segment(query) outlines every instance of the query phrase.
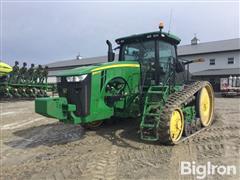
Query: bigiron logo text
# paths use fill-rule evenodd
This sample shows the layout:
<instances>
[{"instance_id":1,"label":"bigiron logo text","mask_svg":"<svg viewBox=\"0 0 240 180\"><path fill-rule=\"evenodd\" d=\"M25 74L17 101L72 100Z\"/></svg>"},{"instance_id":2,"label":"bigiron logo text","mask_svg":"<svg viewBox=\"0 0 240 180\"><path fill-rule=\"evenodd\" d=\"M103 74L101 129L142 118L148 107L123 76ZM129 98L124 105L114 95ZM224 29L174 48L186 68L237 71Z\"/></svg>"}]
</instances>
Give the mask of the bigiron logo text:
<instances>
[{"instance_id":1,"label":"bigiron logo text","mask_svg":"<svg viewBox=\"0 0 240 180\"><path fill-rule=\"evenodd\" d=\"M219 165L213 164L210 162L205 163L207 164L198 164L194 161L191 162L187 161L181 161L180 167L181 175L192 175L196 176L197 179L203 179L207 177L207 176L211 176L216 174L223 176L232 175L236 175L237 173L237 167L234 165Z\"/></svg>"}]
</instances>

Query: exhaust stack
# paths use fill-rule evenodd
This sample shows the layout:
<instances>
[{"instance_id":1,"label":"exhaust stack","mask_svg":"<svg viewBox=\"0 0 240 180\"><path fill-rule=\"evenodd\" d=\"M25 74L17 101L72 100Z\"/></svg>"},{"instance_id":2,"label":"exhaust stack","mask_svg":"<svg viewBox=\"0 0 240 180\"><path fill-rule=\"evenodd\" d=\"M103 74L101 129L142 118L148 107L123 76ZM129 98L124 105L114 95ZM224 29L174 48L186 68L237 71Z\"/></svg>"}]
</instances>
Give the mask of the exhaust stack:
<instances>
[{"instance_id":1,"label":"exhaust stack","mask_svg":"<svg viewBox=\"0 0 240 180\"><path fill-rule=\"evenodd\" d=\"M112 45L110 41L108 39L106 42L108 46L108 62L110 62L114 61L115 53L113 53Z\"/></svg>"}]
</instances>

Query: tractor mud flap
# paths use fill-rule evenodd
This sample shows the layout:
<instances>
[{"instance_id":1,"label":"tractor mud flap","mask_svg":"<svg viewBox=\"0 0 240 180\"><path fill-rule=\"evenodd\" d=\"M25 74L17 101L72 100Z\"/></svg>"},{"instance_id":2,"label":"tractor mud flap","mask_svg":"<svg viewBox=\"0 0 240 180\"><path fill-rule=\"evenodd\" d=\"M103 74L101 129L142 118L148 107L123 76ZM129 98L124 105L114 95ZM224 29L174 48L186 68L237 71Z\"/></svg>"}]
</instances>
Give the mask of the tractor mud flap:
<instances>
[{"instance_id":1,"label":"tractor mud flap","mask_svg":"<svg viewBox=\"0 0 240 180\"><path fill-rule=\"evenodd\" d=\"M76 110L76 106L71 104L68 104L66 98L61 97L58 97L54 98L37 98L35 101L35 112L44 116L54 118L61 120L65 120L68 118L67 115L69 111L74 111Z\"/></svg>"}]
</instances>

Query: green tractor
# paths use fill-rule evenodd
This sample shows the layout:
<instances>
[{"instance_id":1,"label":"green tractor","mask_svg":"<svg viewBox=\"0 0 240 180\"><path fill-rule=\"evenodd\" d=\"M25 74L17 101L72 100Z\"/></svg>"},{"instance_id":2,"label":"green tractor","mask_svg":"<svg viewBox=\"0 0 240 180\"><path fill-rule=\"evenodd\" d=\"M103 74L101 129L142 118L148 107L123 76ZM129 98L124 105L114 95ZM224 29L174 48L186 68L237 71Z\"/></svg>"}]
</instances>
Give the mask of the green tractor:
<instances>
[{"instance_id":1,"label":"green tractor","mask_svg":"<svg viewBox=\"0 0 240 180\"><path fill-rule=\"evenodd\" d=\"M190 63L202 61L202 59L187 61L180 60L177 55L177 46L180 42L179 38L171 34L162 31L163 26L159 25L159 31L124 37L116 40L119 50L119 56L118 61L114 61L114 55L111 43L107 40L108 48L108 63L104 63L67 70L57 77L57 85L59 97L39 98L35 99L35 111L40 114L49 117L55 118L62 122L68 123L79 124L90 127L98 127L105 120L112 118L135 118L140 120L140 129L141 139L149 141L159 141L164 144L177 144L185 138L198 131L202 128L210 126L213 120L214 108L214 93L211 84L206 81L199 81L193 82L187 81L183 78L185 73L185 65Z\"/></svg>"}]
</instances>

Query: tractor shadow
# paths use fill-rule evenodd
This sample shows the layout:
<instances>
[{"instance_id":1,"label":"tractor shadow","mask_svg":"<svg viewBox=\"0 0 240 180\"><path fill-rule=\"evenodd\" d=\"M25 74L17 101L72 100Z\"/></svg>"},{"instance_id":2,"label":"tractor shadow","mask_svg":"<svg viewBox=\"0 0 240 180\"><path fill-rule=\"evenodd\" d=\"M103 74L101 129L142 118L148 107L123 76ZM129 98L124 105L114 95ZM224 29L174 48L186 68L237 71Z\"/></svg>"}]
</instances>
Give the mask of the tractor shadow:
<instances>
[{"instance_id":1,"label":"tractor shadow","mask_svg":"<svg viewBox=\"0 0 240 180\"><path fill-rule=\"evenodd\" d=\"M139 149L137 145L146 144L154 144L156 143L147 142L140 139L139 126L139 121L136 119L116 119L112 120L108 120L104 122L101 126L93 130L86 129L79 125L66 124L59 122L37 126L35 126L21 130L13 132L14 138L9 141L3 143L13 148L18 148L22 149L29 148L34 148L40 146L48 146L50 147L56 145L61 145L73 142L82 140L89 137L96 136L96 138L103 138L108 141L117 146L126 148L130 148Z\"/></svg>"},{"instance_id":2,"label":"tractor shadow","mask_svg":"<svg viewBox=\"0 0 240 180\"><path fill-rule=\"evenodd\" d=\"M75 141L77 141L84 138L84 129L80 126L78 125L64 124L60 122L55 122L57 123L46 124L38 126L35 126L21 130L13 132L13 134L15 137L11 140L3 143L11 147L15 148L19 148L23 149L28 148L32 148L43 145L44 146L50 146L66 144Z\"/></svg>"},{"instance_id":3,"label":"tractor shadow","mask_svg":"<svg viewBox=\"0 0 240 180\"><path fill-rule=\"evenodd\" d=\"M103 139L110 142L110 143L119 147L126 148L141 149L141 146L146 145L155 145L162 146L159 142L155 142L145 141L141 140L140 136L139 127L139 123L140 123L138 119L112 119L104 121L101 126L93 130L87 129L79 125L66 124L58 122L36 126L13 132L14 138L9 141L3 143L13 148L19 148L23 149L28 148L32 148L40 146L48 146L61 145L73 142L80 141L80 142L86 138L91 141L91 137L101 138L105 138ZM220 121L221 117L217 112L215 115L214 121L211 128L216 126L220 126L224 123Z\"/></svg>"},{"instance_id":4,"label":"tractor shadow","mask_svg":"<svg viewBox=\"0 0 240 180\"><path fill-rule=\"evenodd\" d=\"M96 134L104 138L110 142L114 145L125 148L141 149L139 147L144 144L155 145L160 145L156 142L144 141L140 139L140 134L139 125L140 123L138 119L111 119L107 121L106 121L102 127L99 127L96 131L95 129Z\"/></svg>"}]
</instances>

